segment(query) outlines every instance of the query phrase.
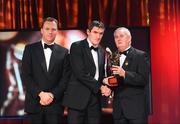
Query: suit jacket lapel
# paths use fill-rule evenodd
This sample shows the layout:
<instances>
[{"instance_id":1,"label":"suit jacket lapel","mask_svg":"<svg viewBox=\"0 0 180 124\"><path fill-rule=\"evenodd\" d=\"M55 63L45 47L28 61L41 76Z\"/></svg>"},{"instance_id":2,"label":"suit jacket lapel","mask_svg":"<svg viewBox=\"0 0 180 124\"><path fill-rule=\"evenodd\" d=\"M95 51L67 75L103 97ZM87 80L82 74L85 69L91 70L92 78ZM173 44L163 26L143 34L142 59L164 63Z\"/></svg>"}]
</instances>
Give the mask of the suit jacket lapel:
<instances>
[{"instance_id":1,"label":"suit jacket lapel","mask_svg":"<svg viewBox=\"0 0 180 124\"><path fill-rule=\"evenodd\" d=\"M133 57L132 59L134 52L134 51L133 47L131 47L128 54L127 55L127 56L124 62L122 67L124 68L122 69L128 70L128 69L130 66L132 62Z\"/></svg>"},{"instance_id":2,"label":"suit jacket lapel","mask_svg":"<svg viewBox=\"0 0 180 124\"><path fill-rule=\"evenodd\" d=\"M103 53L101 49L99 47L98 52L98 61L99 71L100 69L100 68L103 63L104 58L103 57Z\"/></svg>"},{"instance_id":3,"label":"suit jacket lapel","mask_svg":"<svg viewBox=\"0 0 180 124\"><path fill-rule=\"evenodd\" d=\"M57 50L58 48L57 44L54 44L54 48L51 55L49 66L49 71L47 72L51 72L51 71L54 67L56 59L56 56L59 56L56 54L58 54Z\"/></svg>"},{"instance_id":4,"label":"suit jacket lapel","mask_svg":"<svg viewBox=\"0 0 180 124\"><path fill-rule=\"evenodd\" d=\"M40 64L42 67L45 73L46 71L47 73L47 67L45 59L45 57L42 44L41 43L40 41L39 44L37 46L36 52L35 50L37 56L37 60L39 60Z\"/></svg>"},{"instance_id":5,"label":"suit jacket lapel","mask_svg":"<svg viewBox=\"0 0 180 124\"><path fill-rule=\"evenodd\" d=\"M88 43L86 39L83 45L85 45L82 47L84 47L87 54L87 59L89 59L90 64L94 66L95 68L95 65L93 57L90 49Z\"/></svg>"}]
</instances>

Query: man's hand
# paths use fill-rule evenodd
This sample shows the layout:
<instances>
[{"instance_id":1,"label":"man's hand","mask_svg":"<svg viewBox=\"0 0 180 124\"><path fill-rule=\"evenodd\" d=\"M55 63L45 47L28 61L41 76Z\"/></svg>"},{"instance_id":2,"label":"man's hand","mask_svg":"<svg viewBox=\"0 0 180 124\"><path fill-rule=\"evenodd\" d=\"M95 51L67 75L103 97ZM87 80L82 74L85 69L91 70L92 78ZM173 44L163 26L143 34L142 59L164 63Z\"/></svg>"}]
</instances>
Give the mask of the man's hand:
<instances>
[{"instance_id":1,"label":"man's hand","mask_svg":"<svg viewBox=\"0 0 180 124\"><path fill-rule=\"evenodd\" d=\"M103 79L103 84L110 86L108 82L108 79L113 77L114 76L110 76Z\"/></svg>"},{"instance_id":2,"label":"man's hand","mask_svg":"<svg viewBox=\"0 0 180 124\"><path fill-rule=\"evenodd\" d=\"M41 105L45 106L51 104L54 98L53 94L49 92L40 91L42 92L39 93L40 101L39 101Z\"/></svg>"},{"instance_id":3,"label":"man's hand","mask_svg":"<svg viewBox=\"0 0 180 124\"><path fill-rule=\"evenodd\" d=\"M102 96L109 96L111 93L111 89L106 86L102 85L100 89L101 91Z\"/></svg>"},{"instance_id":4,"label":"man's hand","mask_svg":"<svg viewBox=\"0 0 180 124\"><path fill-rule=\"evenodd\" d=\"M121 76L125 78L125 70L122 68L118 66L113 65L111 69L113 72L113 74L119 74L117 75Z\"/></svg>"}]
</instances>

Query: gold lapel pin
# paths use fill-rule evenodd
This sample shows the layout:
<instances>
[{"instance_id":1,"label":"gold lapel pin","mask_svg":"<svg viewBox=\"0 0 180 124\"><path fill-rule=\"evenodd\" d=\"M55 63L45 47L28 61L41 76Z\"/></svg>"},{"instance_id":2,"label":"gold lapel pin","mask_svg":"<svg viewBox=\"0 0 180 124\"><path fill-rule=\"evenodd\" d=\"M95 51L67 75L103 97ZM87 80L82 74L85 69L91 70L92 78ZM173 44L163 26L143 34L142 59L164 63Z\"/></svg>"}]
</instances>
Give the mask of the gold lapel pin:
<instances>
[{"instance_id":1,"label":"gold lapel pin","mask_svg":"<svg viewBox=\"0 0 180 124\"><path fill-rule=\"evenodd\" d=\"M125 65L128 66L128 61L127 62L126 60Z\"/></svg>"}]
</instances>

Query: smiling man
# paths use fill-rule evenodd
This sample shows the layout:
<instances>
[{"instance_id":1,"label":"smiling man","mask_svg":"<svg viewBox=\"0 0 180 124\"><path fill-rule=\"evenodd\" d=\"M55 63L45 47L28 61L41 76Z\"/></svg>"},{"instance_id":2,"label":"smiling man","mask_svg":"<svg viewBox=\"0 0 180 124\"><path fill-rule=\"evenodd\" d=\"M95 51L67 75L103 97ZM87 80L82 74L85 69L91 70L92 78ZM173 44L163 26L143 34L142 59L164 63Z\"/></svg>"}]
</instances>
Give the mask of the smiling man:
<instances>
[{"instance_id":1,"label":"smiling man","mask_svg":"<svg viewBox=\"0 0 180 124\"><path fill-rule=\"evenodd\" d=\"M49 17L43 20L41 31L42 37L41 41L31 44L26 45L22 61L22 78L25 85L26 90L25 103L25 111L27 114L29 124L63 124L62 119L64 108L61 104L64 92L67 82L69 78L69 67L68 54L68 50L54 43L57 34L58 28L58 24L57 20L51 17Z\"/></svg>"}]
</instances>

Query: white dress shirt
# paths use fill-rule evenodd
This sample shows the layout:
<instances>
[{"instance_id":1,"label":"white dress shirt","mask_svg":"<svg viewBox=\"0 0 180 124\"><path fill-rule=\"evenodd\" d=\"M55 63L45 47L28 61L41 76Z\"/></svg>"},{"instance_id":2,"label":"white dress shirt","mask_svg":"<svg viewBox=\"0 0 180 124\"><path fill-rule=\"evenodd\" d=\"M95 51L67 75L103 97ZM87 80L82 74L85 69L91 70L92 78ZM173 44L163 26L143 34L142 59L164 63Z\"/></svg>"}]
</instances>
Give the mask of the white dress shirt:
<instances>
[{"instance_id":1,"label":"white dress shirt","mask_svg":"<svg viewBox=\"0 0 180 124\"><path fill-rule=\"evenodd\" d=\"M43 40L42 38L42 44L44 52L46 62L47 72L49 70L50 58L51 58L52 50L49 48L44 49L44 44L46 44ZM54 42L50 44L47 45L51 45L55 43Z\"/></svg>"},{"instance_id":2,"label":"white dress shirt","mask_svg":"<svg viewBox=\"0 0 180 124\"><path fill-rule=\"evenodd\" d=\"M99 76L99 72L98 59L98 52L92 49L91 51L95 65L96 69L96 73L95 74L94 79L98 80ZM93 45L89 40L88 38L87 40L89 45L89 49L92 45L93 47Z\"/></svg>"},{"instance_id":3,"label":"white dress shirt","mask_svg":"<svg viewBox=\"0 0 180 124\"><path fill-rule=\"evenodd\" d=\"M119 58L120 60L120 66L121 68L126 58L126 55L123 54L119 56L121 57Z\"/></svg>"},{"instance_id":4,"label":"white dress shirt","mask_svg":"<svg viewBox=\"0 0 180 124\"><path fill-rule=\"evenodd\" d=\"M126 55L122 54L121 54L119 59L120 63L120 67L122 67L126 58ZM129 49L131 46L129 46L129 47L125 49L125 51Z\"/></svg>"}]
</instances>

